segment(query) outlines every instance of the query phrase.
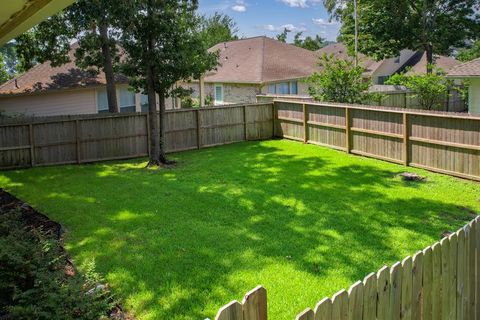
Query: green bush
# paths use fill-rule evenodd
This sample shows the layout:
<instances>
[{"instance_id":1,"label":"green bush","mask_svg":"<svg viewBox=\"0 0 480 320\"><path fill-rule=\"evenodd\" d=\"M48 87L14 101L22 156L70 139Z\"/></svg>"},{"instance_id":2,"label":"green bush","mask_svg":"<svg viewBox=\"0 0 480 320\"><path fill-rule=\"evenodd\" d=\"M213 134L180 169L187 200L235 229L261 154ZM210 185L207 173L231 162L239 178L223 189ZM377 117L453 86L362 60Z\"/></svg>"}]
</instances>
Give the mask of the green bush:
<instances>
[{"instance_id":1,"label":"green bush","mask_svg":"<svg viewBox=\"0 0 480 320\"><path fill-rule=\"evenodd\" d=\"M113 307L112 297L108 291L102 287L97 287L99 278L91 269L84 275L76 274L68 277L65 273L66 258L59 241L41 230L29 228L22 221L19 213L13 211L0 214L0 319L97 319L106 318L109 310Z\"/></svg>"}]
</instances>

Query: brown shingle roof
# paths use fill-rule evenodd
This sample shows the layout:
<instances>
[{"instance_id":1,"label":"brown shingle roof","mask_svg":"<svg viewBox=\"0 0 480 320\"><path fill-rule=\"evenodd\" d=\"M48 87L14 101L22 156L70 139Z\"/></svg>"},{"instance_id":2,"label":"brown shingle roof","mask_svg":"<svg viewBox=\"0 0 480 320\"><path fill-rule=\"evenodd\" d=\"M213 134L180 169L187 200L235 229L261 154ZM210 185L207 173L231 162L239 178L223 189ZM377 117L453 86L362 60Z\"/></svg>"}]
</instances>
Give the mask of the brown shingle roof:
<instances>
[{"instance_id":1,"label":"brown shingle roof","mask_svg":"<svg viewBox=\"0 0 480 320\"><path fill-rule=\"evenodd\" d=\"M419 74L426 73L427 62L426 53L419 51L402 67L405 68L412 68L406 74ZM435 55L434 58L435 62L435 66L441 69L446 72L448 72L454 67L460 64L460 62L454 58L445 56Z\"/></svg>"},{"instance_id":2,"label":"brown shingle roof","mask_svg":"<svg viewBox=\"0 0 480 320\"><path fill-rule=\"evenodd\" d=\"M281 42L267 37L262 36L221 43L216 45L209 50L214 51L220 50L219 66L216 71L212 72L205 77L205 82L255 83L261 83L284 80L302 78L309 76L318 69L317 64L319 54L314 52Z\"/></svg>"},{"instance_id":3,"label":"brown shingle roof","mask_svg":"<svg viewBox=\"0 0 480 320\"><path fill-rule=\"evenodd\" d=\"M25 73L15 78L8 81L0 86L0 95L7 95L50 91L55 90L101 86L106 84L105 76L103 72L96 74L86 71L81 70L76 67L74 60L74 46L69 54L71 62L65 64L59 67L51 67L50 62L45 62L34 67ZM115 79L117 83L128 83L128 78L122 75L117 75Z\"/></svg>"},{"instance_id":4,"label":"brown shingle roof","mask_svg":"<svg viewBox=\"0 0 480 320\"><path fill-rule=\"evenodd\" d=\"M452 68L448 74L448 76L457 77L476 77L480 76L480 58L478 58L471 61L461 64L458 65Z\"/></svg>"}]
</instances>

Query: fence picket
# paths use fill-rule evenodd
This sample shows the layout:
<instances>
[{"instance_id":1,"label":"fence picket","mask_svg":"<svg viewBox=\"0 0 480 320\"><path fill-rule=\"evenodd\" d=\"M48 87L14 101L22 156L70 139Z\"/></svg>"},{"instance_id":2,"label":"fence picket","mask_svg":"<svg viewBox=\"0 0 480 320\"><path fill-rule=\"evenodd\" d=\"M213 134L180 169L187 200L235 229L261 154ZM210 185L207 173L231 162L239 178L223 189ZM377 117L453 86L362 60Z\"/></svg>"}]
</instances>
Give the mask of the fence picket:
<instances>
[{"instance_id":1,"label":"fence picket","mask_svg":"<svg viewBox=\"0 0 480 320\"><path fill-rule=\"evenodd\" d=\"M266 289L261 286L258 286L246 294L242 302L243 318L245 320L267 320L267 294Z\"/></svg>"},{"instance_id":2,"label":"fence picket","mask_svg":"<svg viewBox=\"0 0 480 320\"><path fill-rule=\"evenodd\" d=\"M422 308L423 294L422 290L423 280L423 252L419 251L413 256L412 267L412 320L421 320L422 314Z\"/></svg>"},{"instance_id":3,"label":"fence picket","mask_svg":"<svg viewBox=\"0 0 480 320\"><path fill-rule=\"evenodd\" d=\"M364 287L362 281L358 281L350 287L348 291L349 298L348 309L348 319L351 320L361 319L363 314L363 301Z\"/></svg>"},{"instance_id":4,"label":"fence picket","mask_svg":"<svg viewBox=\"0 0 480 320\"><path fill-rule=\"evenodd\" d=\"M365 277L363 282L364 286L363 303L363 320L376 320L377 291L377 277L375 273L371 273Z\"/></svg>"},{"instance_id":5,"label":"fence picket","mask_svg":"<svg viewBox=\"0 0 480 320\"><path fill-rule=\"evenodd\" d=\"M468 289L469 295L468 300L469 304L468 309L468 319L475 319L475 256L476 240L477 226L475 222L470 222L469 225L470 229L470 233L468 237L469 241L468 242L469 246L468 251Z\"/></svg>"},{"instance_id":6,"label":"fence picket","mask_svg":"<svg viewBox=\"0 0 480 320\"><path fill-rule=\"evenodd\" d=\"M449 236L449 242L450 256L449 260L450 280L449 289L450 287L449 294L449 319L455 319L456 317L457 305L456 301L457 291L457 276L458 242L458 237L457 233L454 233Z\"/></svg>"},{"instance_id":7,"label":"fence picket","mask_svg":"<svg viewBox=\"0 0 480 320\"><path fill-rule=\"evenodd\" d=\"M342 290L338 292L333 296L332 303L332 320L348 320L348 295L347 291L346 291L342 289Z\"/></svg>"},{"instance_id":8,"label":"fence picket","mask_svg":"<svg viewBox=\"0 0 480 320\"><path fill-rule=\"evenodd\" d=\"M423 258L423 266L424 264L423 273L423 309L422 307L423 315L423 320L434 320L432 317L432 286L433 288L432 279L433 272L432 263L432 249L430 246L423 250L424 257Z\"/></svg>"},{"instance_id":9,"label":"fence picket","mask_svg":"<svg viewBox=\"0 0 480 320\"><path fill-rule=\"evenodd\" d=\"M217 314L215 318L215 320L244 320L243 316L242 307L242 306L238 301L234 300L220 309Z\"/></svg>"},{"instance_id":10,"label":"fence picket","mask_svg":"<svg viewBox=\"0 0 480 320\"><path fill-rule=\"evenodd\" d=\"M433 245L432 250L432 319L441 319L441 292L442 288L441 283L441 252L440 243L438 242Z\"/></svg>"},{"instance_id":11,"label":"fence picket","mask_svg":"<svg viewBox=\"0 0 480 320\"><path fill-rule=\"evenodd\" d=\"M476 320L480 320L480 217L475 218L476 230L476 237L475 235L476 241L475 239L476 248L475 253L476 251L476 268L475 275L476 273L475 285L476 299L475 303L476 303L475 307L476 313Z\"/></svg>"},{"instance_id":12,"label":"fence picket","mask_svg":"<svg viewBox=\"0 0 480 320\"><path fill-rule=\"evenodd\" d=\"M400 318L406 320L412 320L412 293L413 279L412 258L407 256L402 262L402 269L401 302L401 307Z\"/></svg>"},{"instance_id":13,"label":"fence picket","mask_svg":"<svg viewBox=\"0 0 480 320\"><path fill-rule=\"evenodd\" d=\"M315 315L314 319L317 320L331 320L332 316L332 300L329 298L325 298L319 302L315 307L314 311Z\"/></svg>"},{"instance_id":14,"label":"fence picket","mask_svg":"<svg viewBox=\"0 0 480 320\"><path fill-rule=\"evenodd\" d=\"M450 293L451 289L450 285L451 279L451 272L449 263L450 259L450 244L449 239L445 237L440 241L441 259L441 282L442 290L441 295L442 315L441 319L446 320L451 320L450 303L451 295Z\"/></svg>"},{"instance_id":15,"label":"fence picket","mask_svg":"<svg viewBox=\"0 0 480 320\"><path fill-rule=\"evenodd\" d=\"M390 271L390 282L391 286L390 301L389 309L390 315L390 319L395 320L400 320L401 306L402 280L402 267L400 262L396 262L392 267Z\"/></svg>"},{"instance_id":16,"label":"fence picket","mask_svg":"<svg viewBox=\"0 0 480 320\"><path fill-rule=\"evenodd\" d=\"M314 320L314 312L309 308L306 309L296 316L295 320Z\"/></svg>"},{"instance_id":17,"label":"fence picket","mask_svg":"<svg viewBox=\"0 0 480 320\"><path fill-rule=\"evenodd\" d=\"M466 319L464 300L465 288L465 231L463 228L457 232L458 239L457 250L457 287L456 303L457 313L456 320L462 320Z\"/></svg>"},{"instance_id":18,"label":"fence picket","mask_svg":"<svg viewBox=\"0 0 480 320\"><path fill-rule=\"evenodd\" d=\"M377 309L377 320L386 320L390 319L390 314L389 310L390 302L390 293L391 289L390 280L390 270L388 266L385 266L379 270L377 276L377 292L378 296Z\"/></svg>"}]
</instances>

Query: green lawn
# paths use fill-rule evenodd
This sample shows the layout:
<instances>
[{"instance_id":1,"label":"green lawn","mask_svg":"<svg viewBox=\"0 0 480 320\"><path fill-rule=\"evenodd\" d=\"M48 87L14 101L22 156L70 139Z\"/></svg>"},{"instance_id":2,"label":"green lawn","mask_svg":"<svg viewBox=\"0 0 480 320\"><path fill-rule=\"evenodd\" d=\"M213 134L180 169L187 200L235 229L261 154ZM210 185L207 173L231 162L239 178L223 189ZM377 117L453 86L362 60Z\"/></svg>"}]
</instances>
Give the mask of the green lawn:
<instances>
[{"instance_id":1,"label":"green lawn","mask_svg":"<svg viewBox=\"0 0 480 320\"><path fill-rule=\"evenodd\" d=\"M63 166L4 172L0 174L0 185L65 226L67 247L78 266L94 258L99 272L103 273L126 308L140 319L196 319L213 318L219 307L233 299L241 299L245 293L260 283L267 288L269 301L269 315L271 319L293 319L298 312L360 279L365 275L435 242L443 231L456 229L471 219L471 211L480 212L480 184L408 168L428 177L428 183L405 183L395 175L408 169L398 165L350 155L320 147L282 140L249 142L171 155L179 162L175 169L145 170L145 159L77 166Z\"/></svg>"}]
</instances>

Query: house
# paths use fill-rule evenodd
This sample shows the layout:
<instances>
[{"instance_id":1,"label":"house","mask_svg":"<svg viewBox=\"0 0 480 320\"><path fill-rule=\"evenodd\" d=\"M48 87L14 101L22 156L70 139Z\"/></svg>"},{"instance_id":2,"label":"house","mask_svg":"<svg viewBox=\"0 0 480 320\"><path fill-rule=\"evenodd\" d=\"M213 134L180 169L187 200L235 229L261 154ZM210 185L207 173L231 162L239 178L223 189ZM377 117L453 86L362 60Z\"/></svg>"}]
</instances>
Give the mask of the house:
<instances>
[{"instance_id":1,"label":"house","mask_svg":"<svg viewBox=\"0 0 480 320\"><path fill-rule=\"evenodd\" d=\"M307 86L301 81L318 69L318 54L314 52L288 44L263 36L250 38L231 41L218 44L211 48L211 52L219 52L219 66L213 71L206 74L201 81L194 81L188 85L194 90L192 97L199 98L201 90L205 97L210 96L216 105L250 102L256 102L256 95L261 94L290 95L307 95Z\"/></svg>"},{"instance_id":2,"label":"house","mask_svg":"<svg viewBox=\"0 0 480 320\"><path fill-rule=\"evenodd\" d=\"M455 66L448 72L448 77L455 79L464 80L468 81L468 107L469 113L476 114L480 114L480 58Z\"/></svg>"},{"instance_id":3,"label":"house","mask_svg":"<svg viewBox=\"0 0 480 320\"><path fill-rule=\"evenodd\" d=\"M53 67L47 62L37 65L25 73L0 85L0 111L12 115L46 116L87 114L108 112L108 107L105 76L103 72L97 74L77 68L75 64L74 45L70 54L70 62L58 67ZM139 112L148 110L148 99L146 95L135 93L129 89L127 77L119 74L115 76L118 103L120 112ZM166 104L167 109L171 109L178 103L172 99L167 99Z\"/></svg>"},{"instance_id":4,"label":"house","mask_svg":"<svg viewBox=\"0 0 480 320\"><path fill-rule=\"evenodd\" d=\"M398 57L384 59L379 61L377 61L360 53L359 56L359 63L366 69L364 75L365 78L371 78L373 85L383 85L388 78L392 75L410 69L409 73L425 73L427 64L426 55L423 51L414 51L407 49L403 49ZM320 55L326 54L333 55L338 59L354 59L348 53L346 46L341 43L333 43L322 48L317 51ZM453 58L444 56L435 56L435 64L440 68L447 72L453 67L459 64L459 62Z\"/></svg>"}]
</instances>

